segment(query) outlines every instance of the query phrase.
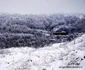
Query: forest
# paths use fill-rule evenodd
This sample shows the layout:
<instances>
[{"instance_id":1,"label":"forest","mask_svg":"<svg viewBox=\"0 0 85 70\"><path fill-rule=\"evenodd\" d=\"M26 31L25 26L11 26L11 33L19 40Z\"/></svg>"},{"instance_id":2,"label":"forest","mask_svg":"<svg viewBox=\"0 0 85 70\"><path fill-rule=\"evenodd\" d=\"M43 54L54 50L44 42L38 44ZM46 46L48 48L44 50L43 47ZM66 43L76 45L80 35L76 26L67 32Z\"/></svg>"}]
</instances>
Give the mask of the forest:
<instances>
[{"instance_id":1,"label":"forest","mask_svg":"<svg viewBox=\"0 0 85 70\"><path fill-rule=\"evenodd\" d=\"M36 48L43 47L47 45L51 45L55 43L58 43L71 41L81 35L85 33L85 16L84 14L76 15L78 14L74 15L59 14L45 15L28 15L12 14L0 14L0 47L1 49L5 48L16 47L23 47L27 46L28 47L32 47ZM67 35L58 35L54 34L57 32L67 32Z\"/></svg>"}]
</instances>

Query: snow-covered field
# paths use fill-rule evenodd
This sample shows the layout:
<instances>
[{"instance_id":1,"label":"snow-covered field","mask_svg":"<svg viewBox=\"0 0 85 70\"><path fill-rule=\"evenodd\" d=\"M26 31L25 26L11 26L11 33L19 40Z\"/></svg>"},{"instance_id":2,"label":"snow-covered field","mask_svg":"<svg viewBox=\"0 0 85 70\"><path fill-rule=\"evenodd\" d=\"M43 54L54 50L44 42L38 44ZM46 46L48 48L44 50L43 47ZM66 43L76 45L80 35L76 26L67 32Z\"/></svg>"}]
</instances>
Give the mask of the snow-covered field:
<instances>
[{"instance_id":1,"label":"snow-covered field","mask_svg":"<svg viewBox=\"0 0 85 70\"><path fill-rule=\"evenodd\" d=\"M0 70L69 70L67 69L72 70L85 70L85 34L84 34L80 37L79 37L76 39L70 42L61 43L57 43L50 46L48 46L41 48L36 49L27 47L14 48L4 49L2 50L1 48L0 53Z\"/></svg>"}]
</instances>

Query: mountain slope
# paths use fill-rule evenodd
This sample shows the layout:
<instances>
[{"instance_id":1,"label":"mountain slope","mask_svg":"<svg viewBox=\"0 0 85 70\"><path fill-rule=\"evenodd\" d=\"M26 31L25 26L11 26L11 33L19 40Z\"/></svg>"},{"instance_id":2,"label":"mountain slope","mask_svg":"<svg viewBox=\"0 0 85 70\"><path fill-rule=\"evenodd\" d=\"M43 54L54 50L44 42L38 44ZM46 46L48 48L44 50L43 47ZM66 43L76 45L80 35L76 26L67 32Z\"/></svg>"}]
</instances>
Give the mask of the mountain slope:
<instances>
[{"instance_id":1,"label":"mountain slope","mask_svg":"<svg viewBox=\"0 0 85 70\"><path fill-rule=\"evenodd\" d=\"M65 68L66 66L70 67L74 67L72 66L76 67L76 66L81 68L75 68L75 70L85 70L85 34L81 35L83 36L77 38L74 40L70 42L61 43L57 43L50 46L47 46L42 48L38 48L36 49L27 47L15 48L4 49L0 49L0 70L63 70L63 67L65 70L69 70L68 69L68 68ZM74 70L74 68L70 68L69 69L70 70Z\"/></svg>"}]
</instances>

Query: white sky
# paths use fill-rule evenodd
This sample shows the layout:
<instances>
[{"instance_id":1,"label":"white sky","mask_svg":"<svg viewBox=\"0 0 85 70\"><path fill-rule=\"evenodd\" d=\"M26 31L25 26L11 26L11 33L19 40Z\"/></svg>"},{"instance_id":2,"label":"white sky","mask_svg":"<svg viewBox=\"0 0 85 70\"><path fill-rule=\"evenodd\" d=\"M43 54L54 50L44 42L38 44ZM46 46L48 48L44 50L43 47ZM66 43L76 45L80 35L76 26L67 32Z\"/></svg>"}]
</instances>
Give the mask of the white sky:
<instances>
[{"instance_id":1,"label":"white sky","mask_svg":"<svg viewBox=\"0 0 85 70\"><path fill-rule=\"evenodd\" d=\"M0 0L0 13L11 13L26 14L46 14L61 13L85 13L85 0Z\"/></svg>"}]
</instances>

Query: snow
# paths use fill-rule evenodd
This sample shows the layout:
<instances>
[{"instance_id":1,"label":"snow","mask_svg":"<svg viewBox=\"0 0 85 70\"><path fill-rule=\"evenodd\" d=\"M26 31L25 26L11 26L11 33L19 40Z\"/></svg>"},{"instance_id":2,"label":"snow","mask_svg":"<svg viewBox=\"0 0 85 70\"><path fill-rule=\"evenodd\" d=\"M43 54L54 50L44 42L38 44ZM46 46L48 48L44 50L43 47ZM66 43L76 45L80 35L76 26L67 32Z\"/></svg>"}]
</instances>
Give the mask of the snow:
<instances>
[{"instance_id":1,"label":"snow","mask_svg":"<svg viewBox=\"0 0 85 70\"><path fill-rule=\"evenodd\" d=\"M50 46L44 46L46 47L36 49L27 47L16 48L2 49L4 50L0 49L0 70L69 70L67 69L72 70L85 70L85 37L84 39L85 35L84 33L82 36L77 38L74 40L70 42L61 43L57 43ZM65 68L65 66L78 66L82 68ZM76 65L78 63L81 65Z\"/></svg>"}]
</instances>

